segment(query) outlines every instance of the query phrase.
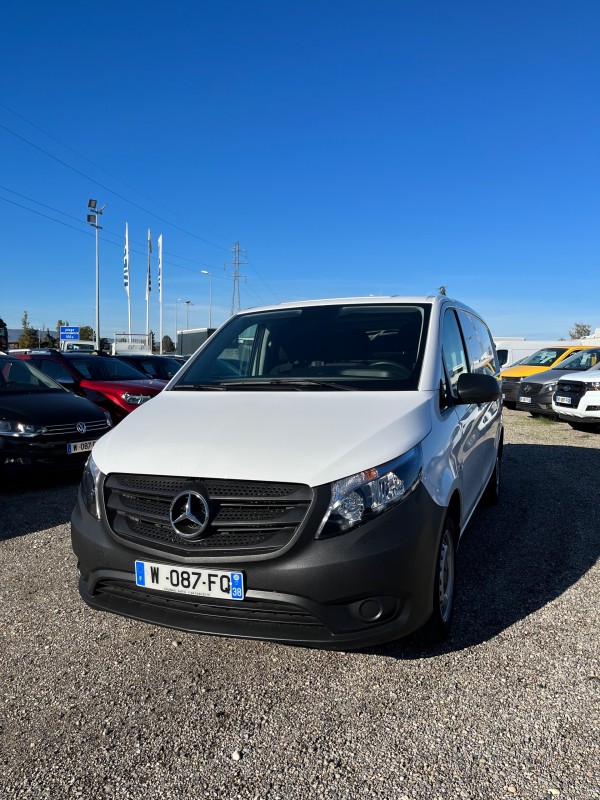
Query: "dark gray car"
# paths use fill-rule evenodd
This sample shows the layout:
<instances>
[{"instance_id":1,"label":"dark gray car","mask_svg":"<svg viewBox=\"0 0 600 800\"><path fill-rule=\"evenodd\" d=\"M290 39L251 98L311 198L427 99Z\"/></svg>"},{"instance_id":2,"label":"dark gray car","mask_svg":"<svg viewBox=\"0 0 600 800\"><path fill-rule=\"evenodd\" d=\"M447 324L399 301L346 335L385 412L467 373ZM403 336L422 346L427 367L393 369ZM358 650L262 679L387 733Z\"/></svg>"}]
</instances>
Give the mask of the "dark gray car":
<instances>
[{"instance_id":1,"label":"dark gray car","mask_svg":"<svg viewBox=\"0 0 600 800\"><path fill-rule=\"evenodd\" d=\"M518 410L527 411L531 414L557 418L557 414L552 409L552 397L559 379L570 373L588 370L600 362L600 346L579 351L563 361L558 367L523 379L520 383L516 406Z\"/></svg>"}]
</instances>

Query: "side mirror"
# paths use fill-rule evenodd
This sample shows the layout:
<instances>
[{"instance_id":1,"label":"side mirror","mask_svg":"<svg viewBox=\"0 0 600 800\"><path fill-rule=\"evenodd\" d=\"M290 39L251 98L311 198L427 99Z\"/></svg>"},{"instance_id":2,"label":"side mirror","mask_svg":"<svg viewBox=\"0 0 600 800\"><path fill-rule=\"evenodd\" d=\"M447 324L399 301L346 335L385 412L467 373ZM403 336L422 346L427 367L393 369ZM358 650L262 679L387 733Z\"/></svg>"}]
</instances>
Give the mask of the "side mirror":
<instances>
[{"instance_id":1,"label":"side mirror","mask_svg":"<svg viewBox=\"0 0 600 800\"><path fill-rule=\"evenodd\" d=\"M59 383L65 388L70 390L74 387L75 383L74 378L70 377L65 377L55 380Z\"/></svg>"},{"instance_id":2,"label":"side mirror","mask_svg":"<svg viewBox=\"0 0 600 800\"><path fill-rule=\"evenodd\" d=\"M498 400L501 395L501 387L500 383L497 379L490 375L475 373L464 373L459 376L457 384L458 399L460 403L467 404L478 404L492 402Z\"/></svg>"}]
</instances>

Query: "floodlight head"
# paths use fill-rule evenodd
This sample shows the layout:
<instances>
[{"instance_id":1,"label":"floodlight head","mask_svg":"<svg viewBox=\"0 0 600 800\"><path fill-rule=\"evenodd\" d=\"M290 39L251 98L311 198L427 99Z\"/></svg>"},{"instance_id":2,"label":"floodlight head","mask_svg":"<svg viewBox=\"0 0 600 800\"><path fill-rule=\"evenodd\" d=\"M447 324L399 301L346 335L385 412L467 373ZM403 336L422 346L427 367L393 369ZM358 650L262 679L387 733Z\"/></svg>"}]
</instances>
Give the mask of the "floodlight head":
<instances>
[{"instance_id":1,"label":"floodlight head","mask_svg":"<svg viewBox=\"0 0 600 800\"><path fill-rule=\"evenodd\" d=\"M93 224L95 223L96 219L94 215L92 214L88 214L87 217L87 222Z\"/></svg>"},{"instance_id":2,"label":"floodlight head","mask_svg":"<svg viewBox=\"0 0 600 800\"><path fill-rule=\"evenodd\" d=\"M205 274L209 275L210 273L206 270L201 270L201 274Z\"/></svg>"},{"instance_id":3,"label":"floodlight head","mask_svg":"<svg viewBox=\"0 0 600 800\"><path fill-rule=\"evenodd\" d=\"M95 199L89 199L88 202L88 208L91 210L95 210L97 206L97 200Z\"/></svg>"}]
</instances>

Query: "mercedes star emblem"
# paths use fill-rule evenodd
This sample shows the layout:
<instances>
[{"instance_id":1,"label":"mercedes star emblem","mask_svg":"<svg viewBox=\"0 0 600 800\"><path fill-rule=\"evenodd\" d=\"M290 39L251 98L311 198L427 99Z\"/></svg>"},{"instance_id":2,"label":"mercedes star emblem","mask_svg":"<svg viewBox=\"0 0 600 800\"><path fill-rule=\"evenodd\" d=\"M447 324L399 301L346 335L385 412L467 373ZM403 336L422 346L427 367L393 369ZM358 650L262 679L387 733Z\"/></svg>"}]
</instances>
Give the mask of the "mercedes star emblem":
<instances>
[{"instance_id":1,"label":"mercedes star emblem","mask_svg":"<svg viewBox=\"0 0 600 800\"><path fill-rule=\"evenodd\" d=\"M194 491L185 491L177 495L171 504L170 511L170 520L173 530L184 539L194 539L200 536L207 526L209 521L209 510L207 501L202 495Z\"/></svg>"}]
</instances>

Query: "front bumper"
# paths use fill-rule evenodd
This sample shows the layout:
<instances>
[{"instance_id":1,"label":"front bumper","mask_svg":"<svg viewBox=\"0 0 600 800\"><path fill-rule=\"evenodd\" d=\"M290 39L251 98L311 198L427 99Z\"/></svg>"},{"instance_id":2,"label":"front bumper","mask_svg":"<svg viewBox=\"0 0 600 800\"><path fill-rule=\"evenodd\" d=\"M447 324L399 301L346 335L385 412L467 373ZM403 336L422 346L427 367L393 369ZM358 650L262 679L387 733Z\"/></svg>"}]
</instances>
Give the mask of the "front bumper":
<instances>
[{"instance_id":1,"label":"front bumper","mask_svg":"<svg viewBox=\"0 0 600 800\"><path fill-rule=\"evenodd\" d=\"M222 558L176 556L152 547L141 547L121 541L110 531L105 518L100 522L87 513L80 496L72 517L72 543L80 574L79 588L82 598L90 607L181 630L334 649L360 647L385 642L410 633L426 622L433 608L433 585L435 562L445 510L436 505L421 484L403 503L351 532L318 541L313 537L323 512L322 503L316 503L290 547L273 554L240 557L232 555L225 565ZM245 572L246 598L241 602L161 592L136 586L134 560L143 558L167 564L225 568Z\"/></svg>"},{"instance_id":2,"label":"front bumper","mask_svg":"<svg viewBox=\"0 0 600 800\"><path fill-rule=\"evenodd\" d=\"M552 398L553 392L550 391L546 392L543 391L529 396L520 391L517 395L516 408L519 410L528 412L534 414L552 417L557 416L552 407ZM529 402L522 401L522 397L529 397Z\"/></svg>"},{"instance_id":3,"label":"front bumper","mask_svg":"<svg viewBox=\"0 0 600 800\"><path fill-rule=\"evenodd\" d=\"M89 452L69 454L67 450L67 440L45 442L39 440L25 439L21 440L11 437L0 437L0 471L9 474L20 474L26 472L38 472L59 471L64 472L82 470L89 455ZM69 443L78 441L81 437L75 436L68 439Z\"/></svg>"},{"instance_id":4,"label":"front bumper","mask_svg":"<svg viewBox=\"0 0 600 800\"><path fill-rule=\"evenodd\" d=\"M561 420L588 423L592 425L600 424L600 391L589 391L582 395L566 392L557 388L555 395L557 395L571 399L571 405L562 403L558 403L553 399L553 409L558 415Z\"/></svg>"},{"instance_id":5,"label":"front bumper","mask_svg":"<svg viewBox=\"0 0 600 800\"><path fill-rule=\"evenodd\" d=\"M518 400L521 388L521 380L508 379L503 379L501 386L504 404L516 404Z\"/></svg>"}]
</instances>

